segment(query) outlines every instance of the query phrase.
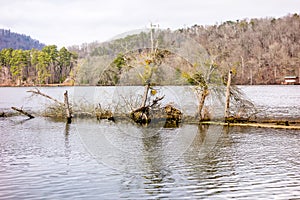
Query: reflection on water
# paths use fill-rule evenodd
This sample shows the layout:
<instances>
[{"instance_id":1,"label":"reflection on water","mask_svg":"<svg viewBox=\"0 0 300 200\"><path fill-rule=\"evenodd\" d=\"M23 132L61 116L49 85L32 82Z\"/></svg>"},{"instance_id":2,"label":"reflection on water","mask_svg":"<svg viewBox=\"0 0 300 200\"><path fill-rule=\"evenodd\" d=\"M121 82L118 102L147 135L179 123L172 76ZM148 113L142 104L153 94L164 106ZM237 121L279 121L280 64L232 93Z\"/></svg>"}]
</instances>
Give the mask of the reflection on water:
<instances>
[{"instance_id":1,"label":"reflection on water","mask_svg":"<svg viewBox=\"0 0 300 200\"><path fill-rule=\"evenodd\" d=\"M261 128L202 126L187 124L178 124L178 126L166 126L165 122L159 123L153 123L145 127L119 120L115 122L90 120L76 120L71 124L39 117L29 120L22 116L0 118L0 199L116 199L120 198L131 199L158 199L162 198L177 199L188 197L192 199L223 199L227 198L250 199L264 198L269 199L300 199L300 163L299 159L300 151L300 135L298 130L280 130ZM246 87L242 86L242 90L268 115L299 118L300 100L299 86L260 86ZM44 105L40 98L32 100L25 91L31 88L0 88L0 108L5 111L12 106L20 107L24 106L25 110L32 110ZM107 95L115 95L111 87L99 88L87 88L83 87L74 91L69 90L71 96L77 93L83 96L86 101L99 101ZM196 105L192 99L186 97L189 93L176 97L183 110L193 113ZM56 98L61 99L66 88L43 88L44 92ZM171 94L179 88L169 87L164 90ZM112 102L113 98L107 98L107 103ZM94 91L105 91L98 93Z\"/></svg>"},{"instance_id":2,"label":"reflection on water","mask_svg":"<svg viewBox=\"0 0 300 200\"><path fill-rule=\"evenodd\" d=\"M14 117L0 120L0 199L83 199L114 199L118 198L137 199L157 199L161 198L180 199L186 197L194 199L207 198L211 199L220 198L244 198L291 199L300 197L300 176L299 172L300 138L299 131L232 127L222 127L219 135L209 136L212 132L211 126L181 125L177 128L163 128L163 126L141 127L126 123L116 123L105 121L81 120L69 125L63 122L51 121L45 118L37 118L25 121L23 117ZM203 156L206 151L204 145L210 149L207 155Z\"/></svg>"}]
</instances>

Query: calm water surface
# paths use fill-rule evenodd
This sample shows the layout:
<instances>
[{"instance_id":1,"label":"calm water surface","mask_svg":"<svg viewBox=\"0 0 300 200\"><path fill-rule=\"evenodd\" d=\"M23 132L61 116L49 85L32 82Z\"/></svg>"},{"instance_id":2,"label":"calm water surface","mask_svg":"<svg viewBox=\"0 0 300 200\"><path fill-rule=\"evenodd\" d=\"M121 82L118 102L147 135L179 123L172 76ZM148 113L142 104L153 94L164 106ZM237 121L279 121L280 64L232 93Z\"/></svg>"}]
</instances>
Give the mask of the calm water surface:
<instances>
[{"instance_id":1,"label":"calm water surface","mask_svg":"<svg viewBox=\"0 0 300 200\"><path fill-rule=\"evenodd\" d=\"M182 124L177 128L163 128L163 124L156 124L145 127L138 126L128 122L116 122L89 120L75 120L73 124L67 125L63 122L40 117L30 120L22 116L16 116L8 118L0 118L0 199L151 199L181 199L185 198L198 199L223 199L227 198L248 199L300 199L300 132L295 130L282 130L255 128L201 126ZM300 87L269 86L271 90L264 86L242 87L246 94L262 108L287 116L299 117ZM34 110L36 106L45 103L44 100L28 99L26 92L27 88L0 88L0 107L6 111L11 105L23 107ZM42 91L58 98L66 88L46 88ZM80 89L80 94L86 97L90 95L92 99L100 99L94 92L88 92L84 94ZM186 107L193 106L193 102L188 102ZM76 91L69 91L75 95Z\"/></svg>"}]
</instances>

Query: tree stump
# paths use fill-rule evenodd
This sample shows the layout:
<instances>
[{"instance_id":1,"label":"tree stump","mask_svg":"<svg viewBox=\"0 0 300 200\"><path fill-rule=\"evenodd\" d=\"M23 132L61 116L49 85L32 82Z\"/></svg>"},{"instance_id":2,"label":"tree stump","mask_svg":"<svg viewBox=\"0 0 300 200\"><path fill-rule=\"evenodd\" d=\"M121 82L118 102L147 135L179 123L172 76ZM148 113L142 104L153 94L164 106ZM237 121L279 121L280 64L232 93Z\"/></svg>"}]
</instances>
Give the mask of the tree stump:
<instances>
[{"instance_id":1,"label":"tree stump","mask_svg":"<svg viewBox=\"0 0 300 200\"><path fill-rule=\"evenodd\" d=\"M150 110L148 106L146 107L142 107L135 110L130 113L130 115L131 119L132 119L137 123L145 124L150 122L152 120L149 117L149 110Z\"/></svg>"},{"instance_id":2,"label":"tree stump","mask_svg":"<svg viewBox=\"0 0 300 200\"><path fill-rule=\"evenodd\" d=\"M171 105L168 105L164 107L165 113L167 114L166 119L172 120L181 121L182 118L182 114L180 110L176 108Z\"/></svg>"}]
</instances>

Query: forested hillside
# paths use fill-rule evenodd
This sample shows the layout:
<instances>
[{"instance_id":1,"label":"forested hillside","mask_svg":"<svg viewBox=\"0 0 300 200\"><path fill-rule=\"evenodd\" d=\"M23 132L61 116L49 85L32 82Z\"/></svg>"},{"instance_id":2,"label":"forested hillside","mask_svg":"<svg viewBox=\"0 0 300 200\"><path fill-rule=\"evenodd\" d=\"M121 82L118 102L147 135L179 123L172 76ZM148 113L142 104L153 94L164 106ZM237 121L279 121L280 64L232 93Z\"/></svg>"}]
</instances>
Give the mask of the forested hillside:
<instances>
[{"instance_id":1,"label":"forested hillside","mask_svg":"<svg viewBox=\"0 0 300 200\"><path fill-rule=\"evenodd\" d=\"M30 36L27 36L23 34L20 34L12 32L9 30L0 29L0 50L4 49L5 48L20 49L25 50L29 50L33 48L36 49L41 50L45 45L41 43L37 40L32 39Z\"/></svg>"},{"instance_id":2,"label":"forested hillside","mask_svg":"<svg viewBox=\"0 0 300 200\"><path fill-rule=\"evenodd\" d=\"M203 63L218 69L223 76L231 69L234 74L234 82L237 84L280 84L286 75L293 75L300 76L300 18L298 14L293 14L281 18L247 19L235 21L228 21L217 25L207 26L195 25L189 28L174 31L166 30L156 30L156 40L159 48L164 46L172 41L179 44L182 40L182 35L192 38L196 43L204 48L209 56ZM134 35L104 43L93 43L70 47L71 50L76 51L79 55L81 65L78 73L77 80L79 83L92 84L96 84L99 80L100 75L110 62L112 56L142 47L149 47L150 40L150 36L149 32L142 32L142 33ZM193 45L191 45L183 51L193 51Z\"/></svg>"},{"instance_id":3,"label":"forested hillside","mask_svg":"<svg viewBox=\"0 0 300 200\"><path fill-rule=\"evenodd\" d=\"M167 80L172 80L175 84L183 83L168 76L176 76L176 79L191 77L207 73L218 71L218 77L225 77L231 69L233 73L233 83L238 84L279 84L283 81L285 76L300 76L300 17L297 13L280 18L246 19L226 22L219 24L207 26L197 25L188 28L171 31L172 30L149 29L137 34L130 34L125 37L102 43L95 42L88 44L59 49L54 45L46 46L39 50L43 46L37 41L33 42L36 46L26 50L18 50L15 45L20 45L32 40L30 37L13 33L0 29L0 45L4 36L19 38L8 47L0 51L0 84L32 84L61 83L68 77L72 77L77 84L87 84L91 85L102 84L114 84L118 83L122 74L135 67L148 66L151 60L147 60L147 50L154 44L161 64L158 80L165 80L165 83L159 82L154 84L170 84ZM130 79L134 85L136 80ZM184 62L185 58L190 63ZM163 69L164 65L169 69ZM142 55L146 60L142 60Z\"/></svg>"},{"instance_id":4,"label":"forested hillside","mask_svg":"<svg viewBox=\"0 0 300 200\"><path fill-rule=\"evenodd\" d=\"M234 22L228 21L219 25L205 27L196 25L183 31L189 35L206 48L214 62L221 68L232 68L236 73L235 81L239 84L278 84L282 81L284 76L291 75L300 76L300 18L298 14L294 14L279 19L271 18L260 19L242 20Z\"/></svg>"},{"instance_id":5,"label":"forested hillside","mask_svg":"<svg viewBox=\"0 0 300 200\"><path fill-rule=\"evenodd\" d=\"M46 84L61 83L65 81L68 77L72 79L72 71L77 63L77 54L69 51L64 47L58 50L56 45L45 46L42 50L30 49L32 50L11 49L13 48L4 49L0 51L0 84L5 85L33 85Z\"/></svg>"}]
</instances>

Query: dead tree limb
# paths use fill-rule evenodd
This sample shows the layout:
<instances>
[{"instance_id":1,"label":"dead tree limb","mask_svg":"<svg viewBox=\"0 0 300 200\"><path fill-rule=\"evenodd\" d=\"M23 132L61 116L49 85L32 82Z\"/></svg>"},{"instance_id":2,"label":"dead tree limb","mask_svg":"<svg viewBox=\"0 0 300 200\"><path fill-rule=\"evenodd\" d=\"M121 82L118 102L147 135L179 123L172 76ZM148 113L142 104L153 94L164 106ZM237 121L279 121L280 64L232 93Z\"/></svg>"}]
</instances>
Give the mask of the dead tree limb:
<instances>
[{"instance_id":1,"label":"dead tree limb","mask_svg":"<svg viewBox=\"0 0 300 200\"><path fill-rule=\"evenodd\" d=\"M64 94L64 102L61 102L54 98L46 94L41 92L39 89L35 88L35 90L30 90L26 92L30 92L36 95L40 95L53 101L59 104L59 105L64 107L66 111L67 123L69 123L70 125L71 121L72 115L69 102L68 98L68 94L67 90Z\"/></svg>"},{"instance_id":2,"label":"dead tree limb","mask_svg":"<svg viewBox=\"0 0 300 200\"><path fill-rule=\"evenodd\" d=\"M153 107L154 106L165 97L165 95L161 97L156 97L151 104L150 106L149 104L149 107Z\"/></svg>"},{"instance_id":3,"label":"dead tree limb","mask_svg":"<svg viewBox=\"0 0 300 200\"><path fill-rule=\"evenodd\" d=\"M63 105L65 104L52 97L46 94L41 92L39 89L35 88L35 90L30 90L26 92L30 92L37 95L40 95L53 101L61 105Z\"/></svg>"},{"instance_id":4,"label":"dead tree limb","mask_svg":"<svg viewBox=\"0 0 300 200\"><path fill-rule=\"evenodd\" d=\"M30 119L34 118L34 116L23 110L15 107L11 107L11 109L16 110L14 111L20 112L20 113L25 115L29 117Z\"/></svg>"},{"instance_id":5,"label":"dead tree limb","mask_svg":"<svg viewBox=\"0 0 300 200\"><path fill-rule=\"evenodd\" d=\"M146 105L148 94L150 87L150 82L146 84L148 85L145 86L145 89L144 93L141 107L145 107Z\"/></svg>"},{"instance_id":6,"label":"dead tree limb","mask_svg":"<svg viewBox=\"0 0 300 200\"><path fill-rule=\"evenodd\" d=\"M158 102L162 100L165 96L161 96L163 97L156 97L150 105L146 106L146 102L143 103L144 106L138 108L132 111L130 115L133 120L138 123L147 123L151 121L149 114L150 116L150 109L157 104L158 104ZM147 88L146 86L146 90L149 90L148 86Z\"/></svg>"}]
</instances>

